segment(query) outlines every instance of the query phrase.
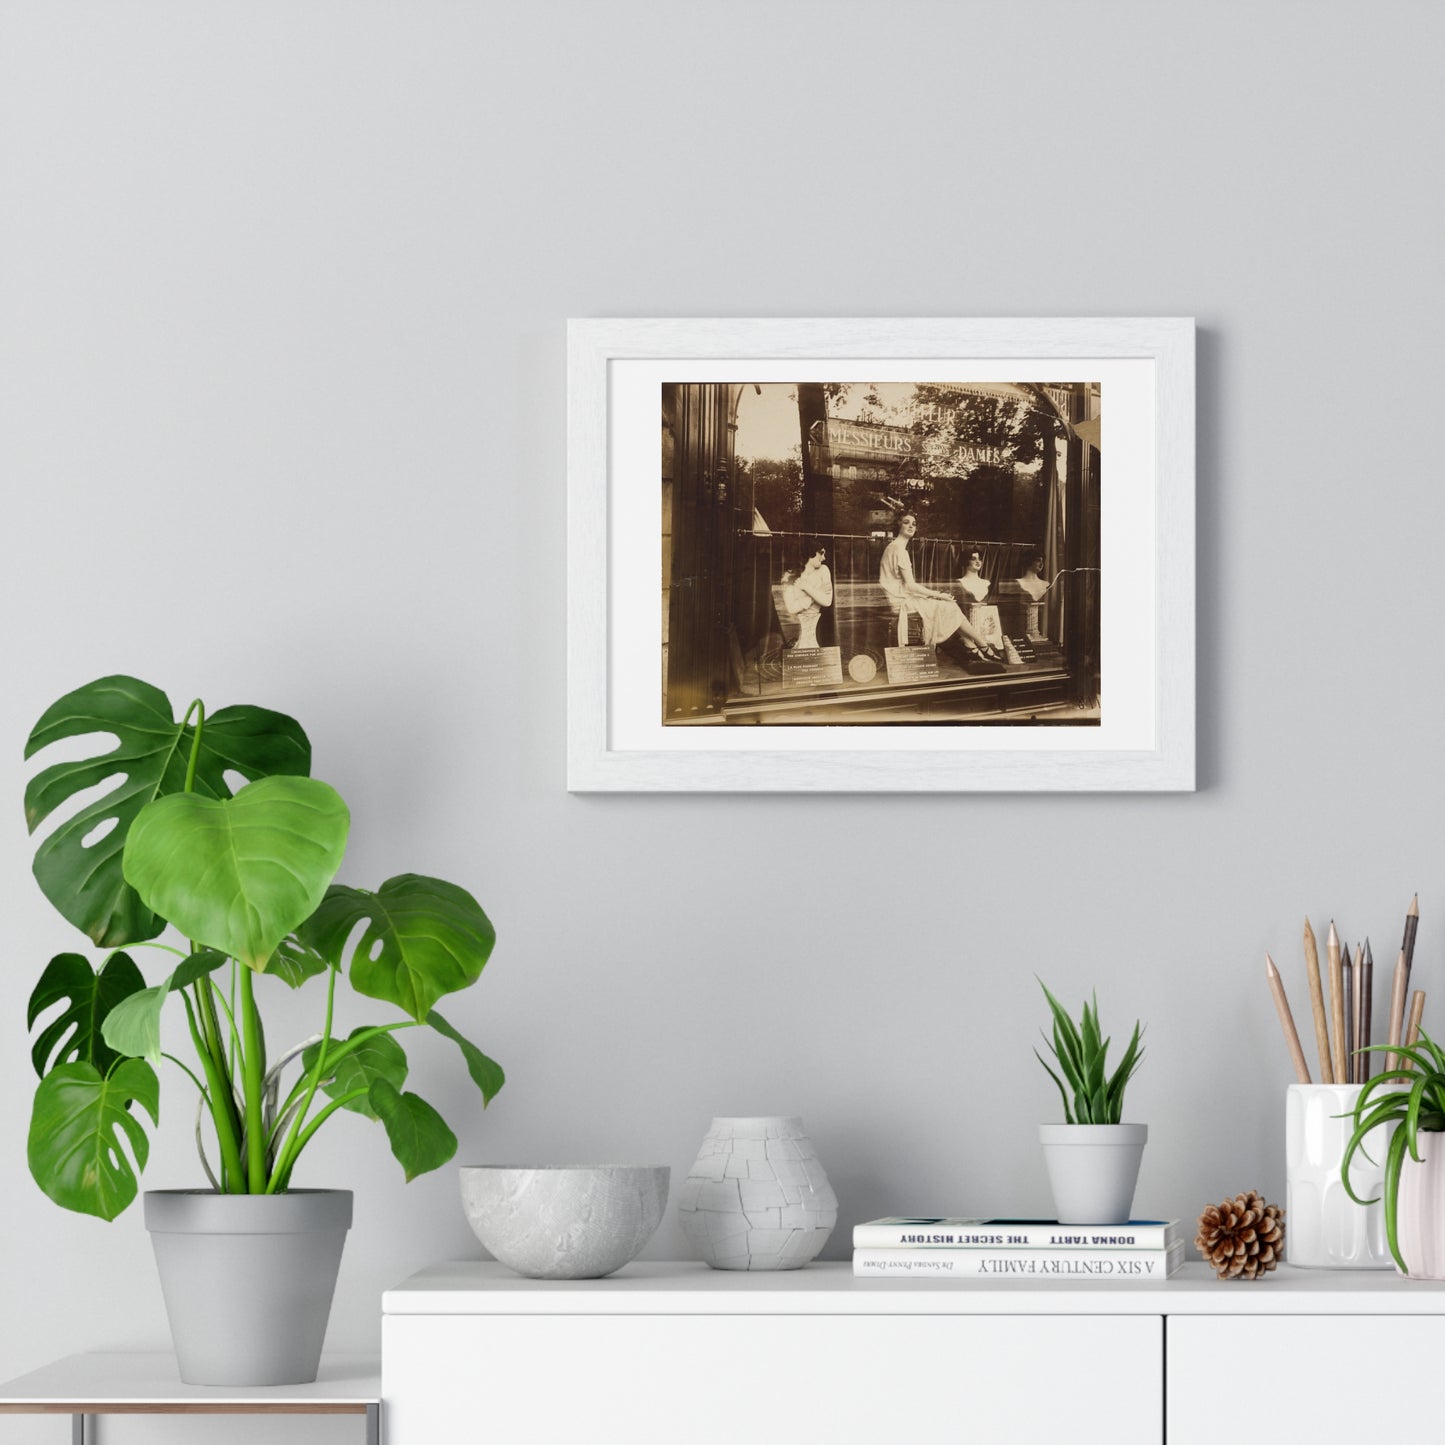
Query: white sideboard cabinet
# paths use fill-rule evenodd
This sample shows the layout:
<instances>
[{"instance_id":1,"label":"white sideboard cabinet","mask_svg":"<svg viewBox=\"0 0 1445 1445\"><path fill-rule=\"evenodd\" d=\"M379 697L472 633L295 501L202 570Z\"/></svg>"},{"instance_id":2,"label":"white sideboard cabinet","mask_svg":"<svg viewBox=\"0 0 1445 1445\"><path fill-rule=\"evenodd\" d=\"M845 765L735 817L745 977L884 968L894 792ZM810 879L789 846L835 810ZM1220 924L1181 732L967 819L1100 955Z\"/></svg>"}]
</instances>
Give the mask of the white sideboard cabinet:
<instances>
[{"instance_id":1,"label":"white sideboard cabinet","mask_svg":"<svg viewBox=\"0 0 1445 1445\"><path fill-rule=\"evenodd\" d=\"M462 1262L429 1267L384 1295L382 1388L388 1445L420 1445L479 1438L501 1445L948 1445L995 1441L1013 1445L1217 1445L1222 1430L1245 1428L1250 1437L1357 1441L1403 1420L1381 1381L1428 1378L1445 1349L1445 1286L1400 1280L1390 1274L1280 1271L1261 1282L1225 1284L1194 1264L1169 1281L1134 1284L858 1280L846 1263L768 1274L717 1272L698 1264L634 1263L607 1281L526 1281L494 1263Z\"/></svg>"}]
</instances>

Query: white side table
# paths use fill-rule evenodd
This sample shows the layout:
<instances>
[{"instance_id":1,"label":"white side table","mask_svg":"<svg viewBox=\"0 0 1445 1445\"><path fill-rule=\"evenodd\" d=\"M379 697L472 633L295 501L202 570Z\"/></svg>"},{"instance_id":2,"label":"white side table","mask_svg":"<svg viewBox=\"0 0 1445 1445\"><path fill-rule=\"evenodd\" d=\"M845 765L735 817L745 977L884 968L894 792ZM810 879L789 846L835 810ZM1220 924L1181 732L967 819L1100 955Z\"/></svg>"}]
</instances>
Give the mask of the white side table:
<instances>
[{"instance_id":1,"label":"white side table","mask_svg":"<svg viewBox=\"0 0 1445 1445\"><path fill-rule=\"evenodd\" d=\"M379 1445L381 1389L379 1363L374 1356L336 1355L323 1358L317 1380L311 1384L269 1387L190 1386L181 1382L173 1355L154 1353L89 1353L69 1356L0 1385L0 1414L69 1414L72 1418L72 1445L86 1445L91 1436L86 1424L90 1416L119 1414L356 1415L365 1417L366 1445Z\"/></svg>"}]
</instances>

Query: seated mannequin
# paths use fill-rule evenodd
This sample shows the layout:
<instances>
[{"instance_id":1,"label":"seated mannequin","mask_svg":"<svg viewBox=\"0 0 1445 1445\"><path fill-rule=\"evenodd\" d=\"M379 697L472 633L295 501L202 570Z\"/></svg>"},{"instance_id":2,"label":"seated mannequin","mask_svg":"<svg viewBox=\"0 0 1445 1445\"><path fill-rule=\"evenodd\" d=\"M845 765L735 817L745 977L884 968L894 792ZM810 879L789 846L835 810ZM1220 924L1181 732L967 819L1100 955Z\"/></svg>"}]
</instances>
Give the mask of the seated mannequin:
<instances>
[{"instance_id":1,"label":"seated mannequin","mask_svg":"<svg viewBox=\"0 0 1445 1445\"><path fill-rule=\"evenodd\" d=\"M907 548L918 531L916 513L904 512L896 518L894 539L884 548L879 570L879 584L894 610L900 626L905 628L911 615L919 617L923 645L943 649L964 671L997 673L1003 670L1002 654L973 629L952 597L916 581ZM900 647L906 644L907 632L899 640Z\"/></svg>"}]
</instances>

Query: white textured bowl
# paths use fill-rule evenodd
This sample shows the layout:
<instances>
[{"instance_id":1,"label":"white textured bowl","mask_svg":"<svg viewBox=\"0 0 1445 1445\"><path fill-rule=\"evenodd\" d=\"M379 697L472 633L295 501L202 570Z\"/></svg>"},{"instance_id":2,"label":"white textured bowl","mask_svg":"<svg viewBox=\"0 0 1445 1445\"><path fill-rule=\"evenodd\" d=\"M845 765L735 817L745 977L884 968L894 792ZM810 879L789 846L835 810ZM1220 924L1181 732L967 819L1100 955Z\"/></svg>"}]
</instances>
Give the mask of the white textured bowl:
<instances>
[{"instance_id":1,"label":"white textured bowl","mask_svg":"<svg viewBox=\"0 0 1445 1445\"><path fill-rule=\"evenodd\" d=\"M525 1167L481 1165L460 1167L462 1204L470 1226L484 1247L501 1262L524 1276L548 1279L598 1278L616 1271L638 1254L659 1225L667 1200L671 1172L668 1166L557 1166Z\"/></svg>"}]
</instances>

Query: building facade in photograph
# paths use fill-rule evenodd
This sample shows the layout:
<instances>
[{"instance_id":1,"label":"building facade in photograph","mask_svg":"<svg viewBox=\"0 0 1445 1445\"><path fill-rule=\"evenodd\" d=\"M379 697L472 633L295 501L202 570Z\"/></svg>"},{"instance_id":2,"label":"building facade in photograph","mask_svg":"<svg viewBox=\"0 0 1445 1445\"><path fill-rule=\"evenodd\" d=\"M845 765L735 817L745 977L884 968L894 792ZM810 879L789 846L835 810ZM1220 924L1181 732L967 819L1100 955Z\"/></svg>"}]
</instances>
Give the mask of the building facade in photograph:
<instances>
[{"instance_id":1,"label":"building facade in photograph","mask_svg":"<svg viewBox=\"0 0 1445 1445\"><path fill-rule=\"evenodd\" d=\"M1100 716L1100 384L967 381L903 383L676 383L662 387L662 698L666 724L1097 724Z\"/></svg>"}]
</instances>

